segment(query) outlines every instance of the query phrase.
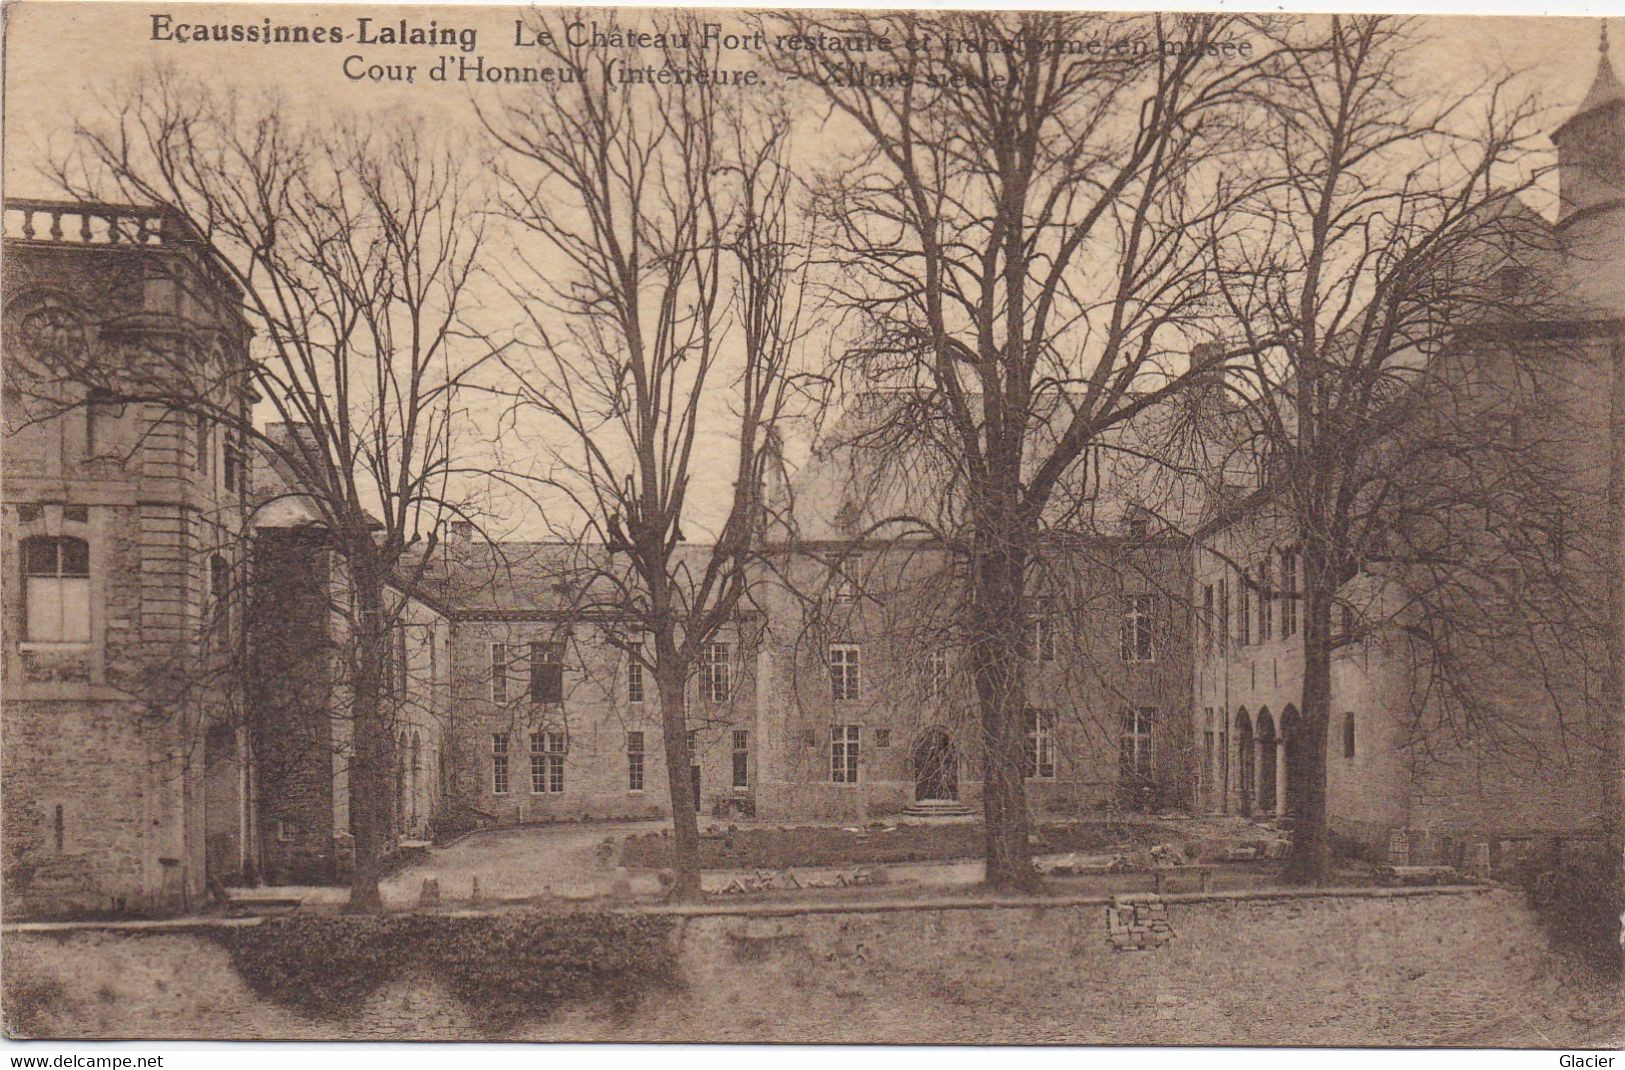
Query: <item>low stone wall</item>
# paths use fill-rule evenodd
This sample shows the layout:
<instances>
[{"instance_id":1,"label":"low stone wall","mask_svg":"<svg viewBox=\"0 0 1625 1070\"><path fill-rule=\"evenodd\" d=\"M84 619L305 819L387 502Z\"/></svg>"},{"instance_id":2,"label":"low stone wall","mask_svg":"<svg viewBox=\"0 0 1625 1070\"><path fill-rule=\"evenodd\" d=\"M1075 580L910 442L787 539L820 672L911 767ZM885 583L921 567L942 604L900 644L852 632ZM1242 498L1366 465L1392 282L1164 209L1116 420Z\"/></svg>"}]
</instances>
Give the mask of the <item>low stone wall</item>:
<instances>
[{"instance_id":1,"label":"low stone wall","mask_svg":"<svg viewBox=\"0 0 1625 1070\"><path fill-rule=\"evenodd\" d=\"M1119 951L1100 903L967 908L962 902L878 911L849 908L780 916L692 913L679 921L684 992L628 1008L564 1007L504 1031L502 1039L545 1040L1008 1043L1585 1046L1625 1040L1620 988L1588 977L1552 954L1516 894L1490 893L1308 898L1172 897L1166 911L1173 938L1148 950ZM397 983L376 992L342 1020L316 1021L258 1000L244 985L221 946L195 929L8 931L4 1011L12 1035L62 1037L348 1039L484 1039L474 1016L431 977Z\"/></svg>"}]
</instances>

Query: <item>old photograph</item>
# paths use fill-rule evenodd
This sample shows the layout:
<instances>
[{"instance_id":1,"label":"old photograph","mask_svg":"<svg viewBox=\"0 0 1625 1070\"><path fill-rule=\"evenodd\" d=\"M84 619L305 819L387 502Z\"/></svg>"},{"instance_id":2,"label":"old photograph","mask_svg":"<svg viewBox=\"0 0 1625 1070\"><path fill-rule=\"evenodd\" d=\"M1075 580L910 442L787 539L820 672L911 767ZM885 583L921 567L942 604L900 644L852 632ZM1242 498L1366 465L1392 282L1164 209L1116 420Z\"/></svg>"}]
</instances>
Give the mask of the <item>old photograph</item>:
<instances>
[{"instance_id":1,"label":"old photograph","mask_svg":"<svg viewBox=\"0 0 1625 1070\"><path fill-rule=\"evenodd\" d=\"M1625 1043L1625 19L1304 13L20 2L5 6L0 486L0 1016L10 1040L442 1041L1597 1049Z\"/></svg>"}]
</instances>

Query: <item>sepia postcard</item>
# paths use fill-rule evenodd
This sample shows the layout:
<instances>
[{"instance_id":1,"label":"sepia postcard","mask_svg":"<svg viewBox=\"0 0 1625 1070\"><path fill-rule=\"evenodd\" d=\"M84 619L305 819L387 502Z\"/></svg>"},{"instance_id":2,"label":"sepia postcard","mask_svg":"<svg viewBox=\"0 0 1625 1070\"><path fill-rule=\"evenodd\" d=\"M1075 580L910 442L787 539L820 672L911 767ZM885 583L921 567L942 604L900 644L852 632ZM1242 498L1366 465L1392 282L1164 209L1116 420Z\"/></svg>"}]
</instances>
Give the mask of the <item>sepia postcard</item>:
<instances>
[{"instance_id":1,"label":"sepia postcard","mask_svg":"<svg viewBox=\"0 0 1625 1070\"><path fill-rule=\"evenodd\" d=\"M1119 11L20 2L5 6L0 704L0 1012L11 1041L248 1040L1563 1049L1563 1066L1606 1067L1625 1040L1625 19Z\"/></svg>"}]
</instances>

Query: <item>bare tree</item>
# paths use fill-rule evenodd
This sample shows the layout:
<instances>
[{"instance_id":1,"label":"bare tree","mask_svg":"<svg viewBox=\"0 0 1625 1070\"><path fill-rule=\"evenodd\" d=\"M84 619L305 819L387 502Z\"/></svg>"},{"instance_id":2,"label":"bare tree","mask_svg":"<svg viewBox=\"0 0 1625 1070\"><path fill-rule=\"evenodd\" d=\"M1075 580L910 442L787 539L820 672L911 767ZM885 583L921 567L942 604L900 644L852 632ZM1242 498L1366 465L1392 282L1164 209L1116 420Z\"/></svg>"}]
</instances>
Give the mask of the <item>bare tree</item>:
<instances>
[{"instance_id":1,"label":"bare tree","mask_svg":"<svg viewBox=\"0 0 1625 1070\"><path fill-rule=\"evenodd\" d=\"M54 180L73 195L160 207L237 296L256 337L247 367L221 366L205 336L178 347L151 347L139 369L85 362L57 367L55 377L90 389L97 398L160 406L177 418L224 429L242 451L254 444L280 468L299 499L309 505L344 565L346 588L341 625L347 635L339 716L350 730L349 783L355 841L351 909L380 910L378 879L391 828L394 714L386 675L403 601L390 587L410 586L447 518L469 513L453 495L460 472L452 419L457 392L487 354L458 345L459 315L483 240L457 146L436 143L416 124L304 126L272 100L249 100L158 70L78 122L72 152L54 165ZM236 400L230 385L245 378L276 418L270 431Z\"/></svg>"},{"instance_id":2,"label":"bare tree","mask_svg":"<svg viewBox=\"0 0 1625 1070\"><path fill-rule=\"evenodd\" d=\"M1021 14L783 16L783 31L806 42L860 38L885 44L865 53L861 71L840 52L784 51L779 59L788 72L818 88L830 109L827 123L855 146L820 185L827 228L821 254L833 263L833 300L850 312L856 340L838 361L871 410L854 437L905 464L928 466L944 509L911 518L960 548L968 591L965 630L980 713L986 823L986 880L993 886L1030 886L1029 818L1021 773L1025 687L1022 648L1029 610L1027 586L1041 540L1087 498L1071 485L1083 478L1078 462L1102 435L1209 375L1226 354L1216 347L1190 352L1205 337L1200 232L1209 225L1223 229L1224 209L1237 196L1222 172L1238 147L1232 106L1253 86L1262 63L1237 19Z\"/></svg>"},{"instance_id":3,"label":"bare tree","mask_svg":"<svg viewBox=\"0 0 1625 1070\"><path fill-rule=\"evenodd\" d=\"M1337 18L1283 26L1272 61L1271 95L1259 110L1252 164L1268 173L1236 214L1249 222L1241 236L1212 240L1216 291L1234 325L1233 342L1251 352L1228 379L1240 444L1258 459L1295 576L1280 590L1240 561L1249 594L1301 604L1304 667L1300 737L1288 750L1297 818L1289 876L1312 883L1328 874L1326 762L1333 653L1354 643L1399 642L1415 665L1414 742L1442 749L1447 739L1493 729L1507 746L1520 725L1474 715L1516 650L1555 653L1597 631L1564 548L1560 424L1540 423L1557 368L1521 328L1559 308L1559 295L1540 289L1538 268L1552 253L1551 230L1516 199L1540 174L1527 157L1538 130L1533 102L1513 91L1511 72L1464 90L1429 90L1414 57L1421 29L1411 20L1387 17ZM1577 667L1557 660L1516 670L1555 693Z\"/></svg>"},{"instance_id":4,"label":"bare tree","mask_svg":"<svg viewBox=\"0 0 1625 1070\"><path fill-rule=\"evenodd\" d=\"M658 692L674 829L676 897L693 897L699 890L697 801L681 771L690 766L685 686L722 628L735 620L750 585L748 569L764 523L762 481L779 424L797 388L792 362L801 330L800 248L792 228L787 113L767 98L733 99L707 80L684 79L655 93L619 83L621 72L639 65L638 52L571 44L558 15L536 16L547 58L572 77L482 111L481 119L498 144L503 213L538 239L536 257L522 256L511 289L526 315L527 337L504 358L515 420L539 416L551 434L537 447L544 458L534 471L511 473L515 483L564 498L564 539L626 556L593 564L582 585L601 592L580 609L614 614L622 623L628 654L652 671ZM683 16L654 18L655 32L666 34L665 63L681 69L702 63L700 21ZM720 525L708 546L685 545L684 528L694 532L707 495L720 503ZM725 473L710 468L718 437L732 455Z\"/></svg>"}]
</instances>

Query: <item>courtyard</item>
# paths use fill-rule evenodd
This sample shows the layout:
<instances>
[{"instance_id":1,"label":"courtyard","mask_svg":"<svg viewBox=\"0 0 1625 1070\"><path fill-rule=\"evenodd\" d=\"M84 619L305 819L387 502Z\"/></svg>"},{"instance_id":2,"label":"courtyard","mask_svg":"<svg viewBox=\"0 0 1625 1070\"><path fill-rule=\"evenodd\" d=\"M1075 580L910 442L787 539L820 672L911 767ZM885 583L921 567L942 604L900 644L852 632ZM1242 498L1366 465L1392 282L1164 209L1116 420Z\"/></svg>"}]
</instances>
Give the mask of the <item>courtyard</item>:
<instances>
[{"instance_id":1,"label":"courtyard","mask_svg":"<svg viewBox=\"0 0 1625 1070\"><path fill-rule=\"evenodd\" d=\"M857 900L901 896L962 896L974 892L982 880L982 824L975 818L881 821L861 825L701 821L702 888L708 899L736 897ZM669 823L662 820L521 825L479 831L405 861L380 886L387 909L400 910L425 905L465 906L510 903L571 903L656 902L664 897L663 873L669 866ZM1042 822L1035 827L1031 849L1047 887L1057 895L1119 894L1150 891L1253 890L1275 886L1279 860L1269 856L1282 834L1272 826L1237 817L1167 816ZM343 887L262 888L232 893L239 913L273 902L302 909L339 909L348 897ZM1369 866L1341 867L1335 883L1346 886L1370 883Z\"/></svg>"}]
</instances>

